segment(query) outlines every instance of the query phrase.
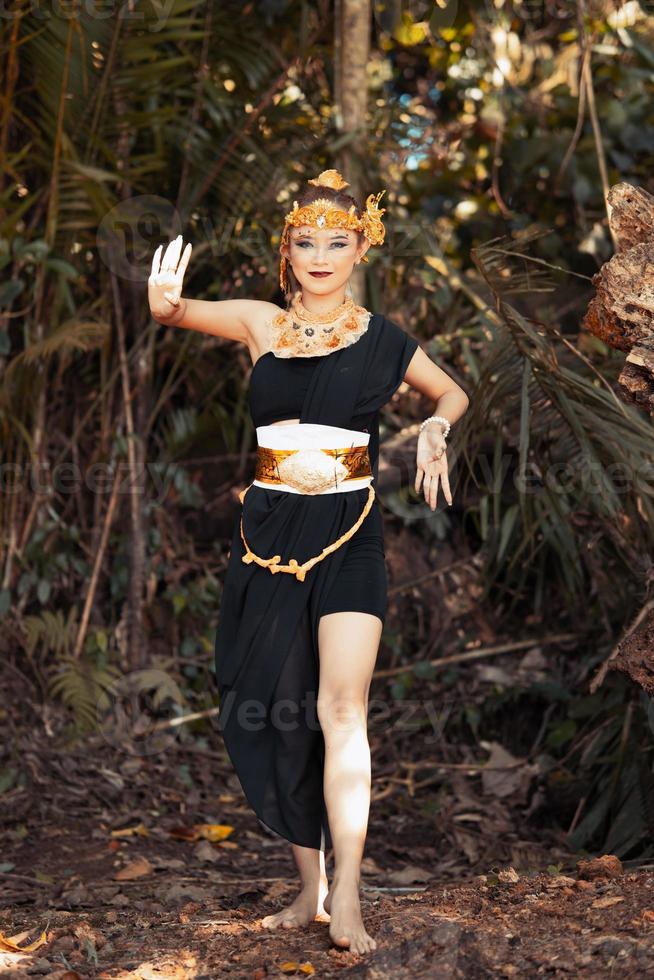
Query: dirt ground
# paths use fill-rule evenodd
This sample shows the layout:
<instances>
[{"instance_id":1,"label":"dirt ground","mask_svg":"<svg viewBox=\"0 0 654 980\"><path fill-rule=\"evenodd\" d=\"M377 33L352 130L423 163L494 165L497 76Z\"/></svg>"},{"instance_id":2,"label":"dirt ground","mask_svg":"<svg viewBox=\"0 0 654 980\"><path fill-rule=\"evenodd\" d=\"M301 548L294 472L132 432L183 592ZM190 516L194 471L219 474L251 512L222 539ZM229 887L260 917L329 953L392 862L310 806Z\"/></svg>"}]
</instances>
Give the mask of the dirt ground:
<instances>
[{"instance_id":1,"label":"dirt ground","mask_svg":"<svg viewBox=\"0 0 654 980\"><path fill-rule=\"evenodd\" d=\"M474 778L457 805L428 787L416 793L375 790L362 875L362 904L365 923L379 946L362 957L331 945L326 923L316 921L304 930L267 931L261 926L261 917L286 905L297 891L289 845L262 829L245 801L224 752L169 739L167 750L139 757L97 738L71 749L36 744L32 735L18 736L27 784L0 794L3 845L0 860L0 974L4 980L28 977L73 978L256 978L290 976L391 978L580 977L644 977L654 975L654 868L624 869L617 860L596 863L582 873L554 836L530 840L515 813L479 796L475 809Z\"/></svg>"}]
</instances>

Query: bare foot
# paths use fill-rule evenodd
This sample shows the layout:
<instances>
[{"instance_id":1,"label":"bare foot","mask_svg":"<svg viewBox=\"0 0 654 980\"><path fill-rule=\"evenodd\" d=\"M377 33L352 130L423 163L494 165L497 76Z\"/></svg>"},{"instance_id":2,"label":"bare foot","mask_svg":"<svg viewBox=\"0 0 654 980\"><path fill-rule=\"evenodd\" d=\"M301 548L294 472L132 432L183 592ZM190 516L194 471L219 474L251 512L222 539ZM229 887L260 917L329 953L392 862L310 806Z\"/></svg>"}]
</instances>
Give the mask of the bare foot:
<instances>
[{"instance_id":1,"label":"bare foot","mask_svg":"<svg viewBox=\"0 0 654 980\"><path fill-rule=\"evenodd\" d=\"M358 885L351 883L334 881L324 900L324 908L330 917L330 937L335 945L349 950L356 953L365 953L374 950L378 944L367 932L362 920Z\"/></svg>"},{"instance_id":2,"label":"bare foot","mask_svg":"<svg viewBox=\"0 0 654 980\"><path fill-rule=\"evenodd\" d=\"M269 929L274 929L280 926L287 929L297 928L306 925L318 916L324 916L323 899L327 891L327 883L326 881L317 888L304 886L291 905L277 913L266 916L262 920L262 927Z\"/></svg>"}]
</instances>

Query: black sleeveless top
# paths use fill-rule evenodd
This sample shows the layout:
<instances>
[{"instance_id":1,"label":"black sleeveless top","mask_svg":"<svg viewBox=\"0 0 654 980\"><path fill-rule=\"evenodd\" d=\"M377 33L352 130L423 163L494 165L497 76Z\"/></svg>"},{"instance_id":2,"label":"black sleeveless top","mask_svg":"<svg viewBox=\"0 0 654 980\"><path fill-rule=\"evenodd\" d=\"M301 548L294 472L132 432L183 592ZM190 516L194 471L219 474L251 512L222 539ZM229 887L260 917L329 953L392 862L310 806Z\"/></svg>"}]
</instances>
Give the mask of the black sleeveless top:
<instances>
[{"instance_id":1,"label":"black sleeveless top","mask_svg":"<svg viewBox=\"0 0 654 980\"><path fill-rule=\"evenodd\" d=\"M249 400L250 413L255 427L272 424L277 421L300 418L302 407L314 368L323 355L306 357L278 358L271 350L259 357L252 369L250 377Z\"/></svg>"},{"instance_id":2,"label":"black sleeveless top","mask_svg":"<svg viewBox=\"0 0 654 980\"><path fill-rule=\"evenodd\" d=\"M320 360L331 355L300 356L288 358L277 357L271 350L259 357L251 370L248 398L250 413L255 427L268 425L281 420L300 419L302 408L314 370ZM354 416L349 427L358 431L369 431L375 416L375 412L369 412L362 415Z\"/></svg>"}]
</instances>

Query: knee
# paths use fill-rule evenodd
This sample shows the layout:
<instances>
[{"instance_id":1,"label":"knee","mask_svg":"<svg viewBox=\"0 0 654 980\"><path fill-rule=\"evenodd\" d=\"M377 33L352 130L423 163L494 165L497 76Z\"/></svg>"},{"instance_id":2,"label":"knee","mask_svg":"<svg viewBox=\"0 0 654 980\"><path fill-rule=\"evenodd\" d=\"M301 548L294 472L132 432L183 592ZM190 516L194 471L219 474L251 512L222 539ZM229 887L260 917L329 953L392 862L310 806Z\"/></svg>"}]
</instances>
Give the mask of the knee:
<instances>
[{"instance_id":1,"label":"knee","mask_svg":"<svg viewBox=\"0 0 654 980\"><path fill-rule=\"evenodd\" d=\"M317 704L317 711L320 724L324 731L335 731L344 732L367 727L367 695L349 693L319 693Z\"/></svg>"}]
</instances>

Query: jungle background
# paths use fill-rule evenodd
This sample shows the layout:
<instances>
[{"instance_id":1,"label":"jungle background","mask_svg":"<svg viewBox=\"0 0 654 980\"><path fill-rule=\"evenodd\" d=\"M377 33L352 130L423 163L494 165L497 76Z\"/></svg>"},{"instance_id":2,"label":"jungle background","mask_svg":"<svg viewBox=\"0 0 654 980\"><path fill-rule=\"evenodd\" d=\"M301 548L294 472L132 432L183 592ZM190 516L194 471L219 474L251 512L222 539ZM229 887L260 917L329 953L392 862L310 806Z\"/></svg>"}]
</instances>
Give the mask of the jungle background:
<instances>
[{"instance_id":1,"label":"jungle background","mask_svg":"<svg viewBox=\"0 0 654 980\"><path fill-rule=\"evenodd\" d=\"M470 409L450 434L452 506L431 511L413 489L416 429L434 406L404 384L383 416L379 496L384 516L391 601L371 693L372 807L363 876L370 929L380 939L375 976L608 975L618 962L625 977L652 969L654 808L652 688L620 665L621 643L637 634L645 673L653 648L652 406L633 403L620 383L626 353L584 323L598 273L617 249L606 196L623 182L654 194L654 8L647 2L352 0L193 0L53 5L18 0L2 7L0 135L0 423L2 439L1 555L0 938L3 976L194 976L370 973L349 953L331 951L318 923L301 936L263 935L256 921L293 892L289 846L265 834L247 806L218 734L213 642L238 494L250 480L256 442L247 402L250 359L244 346L153 322L145 288L154 249L179 234L194 245L183 294L203 299L256 298L280 302L277 249L284 215L305 179L336 166L361 200L383 189L387 237L355 283L357 299L397 321L470 394ZM577 862L600 856L607 872L569 877Z\"/></svg>"}]
</instances>

